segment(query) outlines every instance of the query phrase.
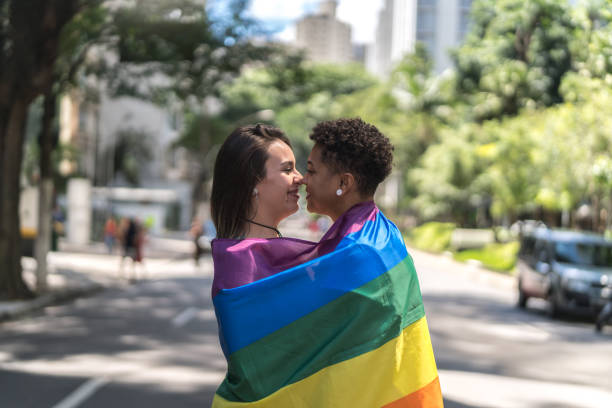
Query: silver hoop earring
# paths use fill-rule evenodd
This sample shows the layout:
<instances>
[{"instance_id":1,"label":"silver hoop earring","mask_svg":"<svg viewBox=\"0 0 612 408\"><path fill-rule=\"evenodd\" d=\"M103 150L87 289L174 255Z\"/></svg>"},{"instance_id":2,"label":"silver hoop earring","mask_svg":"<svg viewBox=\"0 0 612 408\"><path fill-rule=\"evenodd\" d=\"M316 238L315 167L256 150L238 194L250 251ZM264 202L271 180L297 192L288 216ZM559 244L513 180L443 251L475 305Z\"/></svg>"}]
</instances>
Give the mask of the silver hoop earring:
<instances>
[{"instance_id":1,"label":"silver hoop earring","mask_svg":"<svg viewBox=\"0 0 612 408\"><path fill-rule=\"evenodd\" d=\"M336 194L337 196L341 196L343 192L342 189L338 188L340 189L336 190Z\"/></svg>"}]
</instances>

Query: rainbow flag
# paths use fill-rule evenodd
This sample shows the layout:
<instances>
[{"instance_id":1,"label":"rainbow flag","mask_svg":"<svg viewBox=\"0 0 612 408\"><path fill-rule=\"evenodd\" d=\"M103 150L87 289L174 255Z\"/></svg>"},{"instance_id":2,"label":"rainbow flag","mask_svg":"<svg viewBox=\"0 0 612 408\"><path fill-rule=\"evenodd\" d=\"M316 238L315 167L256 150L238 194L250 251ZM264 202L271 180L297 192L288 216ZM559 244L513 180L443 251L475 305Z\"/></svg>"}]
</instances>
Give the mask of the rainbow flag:
<instances>
[{"instance_id":1,"label":"rainbow flag","mask_svg":"<svg viewBox=\"0 0 612 408\"><path fill-rule=\"evenodd\" d=\"M372 202L358 204L337 220L319 243L288 238L235 240L221 239L213 241L215 272L213 284L213 300L219 325L220 342L228 363L228 371L214 398L213 407L336 407L340 408L371 407L443 407L436 366L417 277L413 263L397 227L384 216Z\"/></svg>"}]
</instances>

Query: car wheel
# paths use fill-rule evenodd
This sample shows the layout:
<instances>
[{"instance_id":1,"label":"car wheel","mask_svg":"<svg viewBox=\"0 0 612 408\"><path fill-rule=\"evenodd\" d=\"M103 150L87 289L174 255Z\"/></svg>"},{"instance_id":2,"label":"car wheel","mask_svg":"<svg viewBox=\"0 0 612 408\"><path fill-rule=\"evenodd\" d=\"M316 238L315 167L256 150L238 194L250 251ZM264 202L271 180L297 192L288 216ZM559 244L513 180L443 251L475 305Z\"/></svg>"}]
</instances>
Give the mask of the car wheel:
<instances>
[{"instance_id":1,"label":"car wheel","mask_svg":"<svg viewBox=\"0 0 612 408\"><path fill-rule=\"evenodd\" d=\"M560 316L561 312L560 306L558 298L557 290L552 288L547 299L547 314L550 318L554 319Z\"/></svg>"},{"instance_id":2,"label":"car wheel","mask_svg":"<svg viewBox=\"0 0 612 408\"><path fill-rule=\"evenodd\" d=\"M517 306L522 309L526 308L528 298L529 298L523 290L521 285L519 281L518 288L518 295Z\"/></svg>"},{"instance_id":3,"label":"car wheel","mask_svg":"<svg viewBox=\"0 0 612 408\"><path fill-rule=\"evenodd\" d=\"M595 326L595 330L597 333L601 333L603 328L603 322L602 322L599 320L597 320Z\"/></svg>"}]
</instances>

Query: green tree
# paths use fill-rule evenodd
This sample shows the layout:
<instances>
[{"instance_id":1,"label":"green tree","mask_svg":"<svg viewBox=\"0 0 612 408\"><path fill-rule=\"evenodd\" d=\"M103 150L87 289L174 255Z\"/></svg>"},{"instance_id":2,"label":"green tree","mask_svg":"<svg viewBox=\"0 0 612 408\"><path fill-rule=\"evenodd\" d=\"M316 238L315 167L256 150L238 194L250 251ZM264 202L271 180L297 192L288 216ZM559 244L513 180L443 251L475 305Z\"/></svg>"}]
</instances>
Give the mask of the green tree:
<instances>
[{"instance_id":1,"label":"green tree","mask_svg":"<svg viewBox=\"0 0 612 408\"><path fill-rule=\"evenodd\" d=\"M248 38L257 32L258 25L244 14L249 1L243 0L232 0L224 4L214 3L204 10L203 2L196 0L137 0L134 6L119 8L113 15L113 24L117 34L116 50L120 61L108 68L105 78L116 96L124 95L138 97L163 104L171 97L197 104L207 97L217 94L221 86L238 74L245 63L265 60L277 51L275 47L257 45Z\"/></svg>"},{"instance_id":2,"label":"green tree","mask_svg":"<svg viewBox=\"0 0 612 408\"><path fill-rule=\"evenodd\" d=\"M448 105L452 96L452 88L448 85L452 85L454 78L433 75L432 69L433 65L425 47L422 43L418 42L413 53L407 54L396 66L391 74L390 85L400 108L406 111L430 114L434 117L438 115L444 116L447 111L438 108Z\"/></svg>"},{"instance_id":3,"label":"green tree","mask_svg":"<svg viewBox=\"0 0 612 408\"><path fill-rule=\"evenodd\" d=\"M236 126L254 122L265 122L279 126L286 132L293 142L298 162L305 165L305 159L310 149L308 135L311 129L317 122L334 117L336 102L341 97L367 88L376 83L375 79L365 72L364 68L354 64L340 65L306 63L300 54L289 51L278 51L264 65L246 69L238 78L221 86L219 98L223 109L216 117L214 128L219 131L223 139ZM208 139L212 132L194 132L188 127L182 137L179 145L205 155L207 150L221 141ZM199 123L210 118L211 114L193 114L200 117L191 123Z\"/></svg>"},{"instance_id":4,"label":"green tree","mask_svg":"<svg viewBox=\"0 0 612 408\"><path fill-rule=\"evenodd\" d=\"M458 129L444 128L440 135L440 142L429 147L422 157L419 166L412 170L409 175L409 182L416 186L418 194L411 204L414 209L425 219L446 219L462 225L473 225L475 221L475 207L473 203L487 189L474 183L486 169L486 165L480 158L477 151L477 145L488 143L489 139L481 127L475 124L464 124Z\"/></svg>"},{"instance_id":5,"label":"green tree","mask_svg":"<svg viewBox=\"0 0 612 408\"><path fill-rule=\"evenodd\" d=\"M199 0L137 0L133 8L120 8L110 15L111 34L102 41L97 30L100 15L88 13L102 4L100 0L19 0L0 3L0 110L0 266L0 298L21 298L33 295L21 278L19 219L18 215L19 183L27 111L30 103L40 95L45 95L42 133L41 170L49 174L49 152L53 147L53 125L56 97L66 79L74 78L86 54L83 50L91 46L92 41L110 51L116 51L120 61L102 57L96 73L104 77L115 95L141 96L162 104L173 96L194 104L217 92L221 84L238 74L243 63L266 58L268 48L256 46L245 40L252 32L253 22L244 16L247 0L235 0L224 4L223 11L211 17Z\"/></svg>"},{"instance_id":6,"label":"green tree","mask_svg":"<svg viewBox=\"0 0 612 408\"><path fill-rule=\"evenodd\" d=\"M419 196L413 204L423 218L440 217L468 222L475 202L490 201L493 214L509 221L522 212L532 212L539 208L563 214L563 224L569 225L571 212L582 202L590 201L599 215L599 203L608 204L604 184L594 174L593 164L609 153L610 137L606 102L612 94L612 23L612 8L609 0L585 1L576 6L561 0L497 1L481 0L473 3L472 29L464 45L454 52L457 74L446 83L454 85L454 95L441 106L449 115L432 115L448 126L441 137L427 149L417 169L409 173ZM408 72L421 80L404 82L403 88L413 95L424 94L426 65L413 63Z\"/></svg>"},{"instance_id":7,"label":"green tree","mask_svg":"<svg viewBox=\"0 0 612 408\"><path fill-rule=\"evenodd\" d=\"M572 68L572 59L570 46L575 25L570 16L570 4L564 0L477 0L472 5L472 28L463 45L453 53L457 71L456 90L458 98L472 107L472 117L479 121L509 115L517 115L522 108L545 107L563 101L559 89L563 75Z\"/></svg>"},{"instance_id":8,"label":"green tree","mask_svg":"<svg viewBox=\"0 0 612 408\"><path fill-rule=\"evenodd\" d=\"M0 266L0 298L14 299L32 296L31 292L22 280L20 259L21 247L19 228L19 179L23 154L24 130L28 107L35 98L47 91L53 82L55 64L58 56L61 32L67 23L83 8L97 5L99 1L73 0L13 0L0 3L0 89Z\"/></svg>"},{"instance_id":9,"label":"green tree","mask_svg":"<svg viewBox=\"0 0 612 408\"><path fill-rule=\"evenodd\" d=\"M37 262L36 277L36 293L43 293L47 288L46 279L47 275L46 266L47 254L51 245L51 215L54 198L54 190L53 153L58 143L57 102L61 94L67 91L74 86L80 71L85 66L85 60L88 50L96 43L101 42L105 31L108 32L107 15L106 10L101 6L85 8L75 15L66 25L60 35L58 54L53 72L53 77L42 96L43 111L41 117L40 131L38 136L39 152L38 168L39 172L38 189L39 194L38 211L38 225L35 243L35 257Z\"/></svg>"},{"instance_id":10,"label":"green tree","mask_svg":"<svg viewBox=\"0 0 612 408\"><path fill-rule=\"evenodd\" d=\"M495 121L486 122L482 126L482 132L490 136L490 140L484 144L476 145L476 153L486 167L474 184L482 188L479 194L491 197L491 211L493 216L503 220L507 225L515 221L521 211L532 209L539 188L543 170L534 161L534 151L540 147L534 139L544 133L538 129L538 122L534 120L534 114L525 113L518 118L501 122Z\"/></svg>"}]
</instances>

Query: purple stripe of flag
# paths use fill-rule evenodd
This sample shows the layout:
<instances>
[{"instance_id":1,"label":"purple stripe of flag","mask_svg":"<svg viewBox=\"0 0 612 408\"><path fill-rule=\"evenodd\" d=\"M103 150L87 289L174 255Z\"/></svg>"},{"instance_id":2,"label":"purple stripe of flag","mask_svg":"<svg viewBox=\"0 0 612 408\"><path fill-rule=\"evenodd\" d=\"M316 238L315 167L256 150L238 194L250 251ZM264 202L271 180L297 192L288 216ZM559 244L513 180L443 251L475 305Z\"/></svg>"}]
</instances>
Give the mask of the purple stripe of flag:
<instances>
[{"instance_id":1,"label":"purple stripe of flag","mask_svg":"<svg viewBox=\"0 0 612 408\"><path fill-rule=\"evenodd\" d=\"M213 298L222 289L230 289L251 283L304 263L333 251L344 237L362 228L366 221L375 220L378 210L373 201L369 201L354 206L337 220L318 243L293 238L255 239L234 240L230 239L215 239L212 243L212 254L214 262L214 277L212 291Z\"/></svg>"}]
</instances>

